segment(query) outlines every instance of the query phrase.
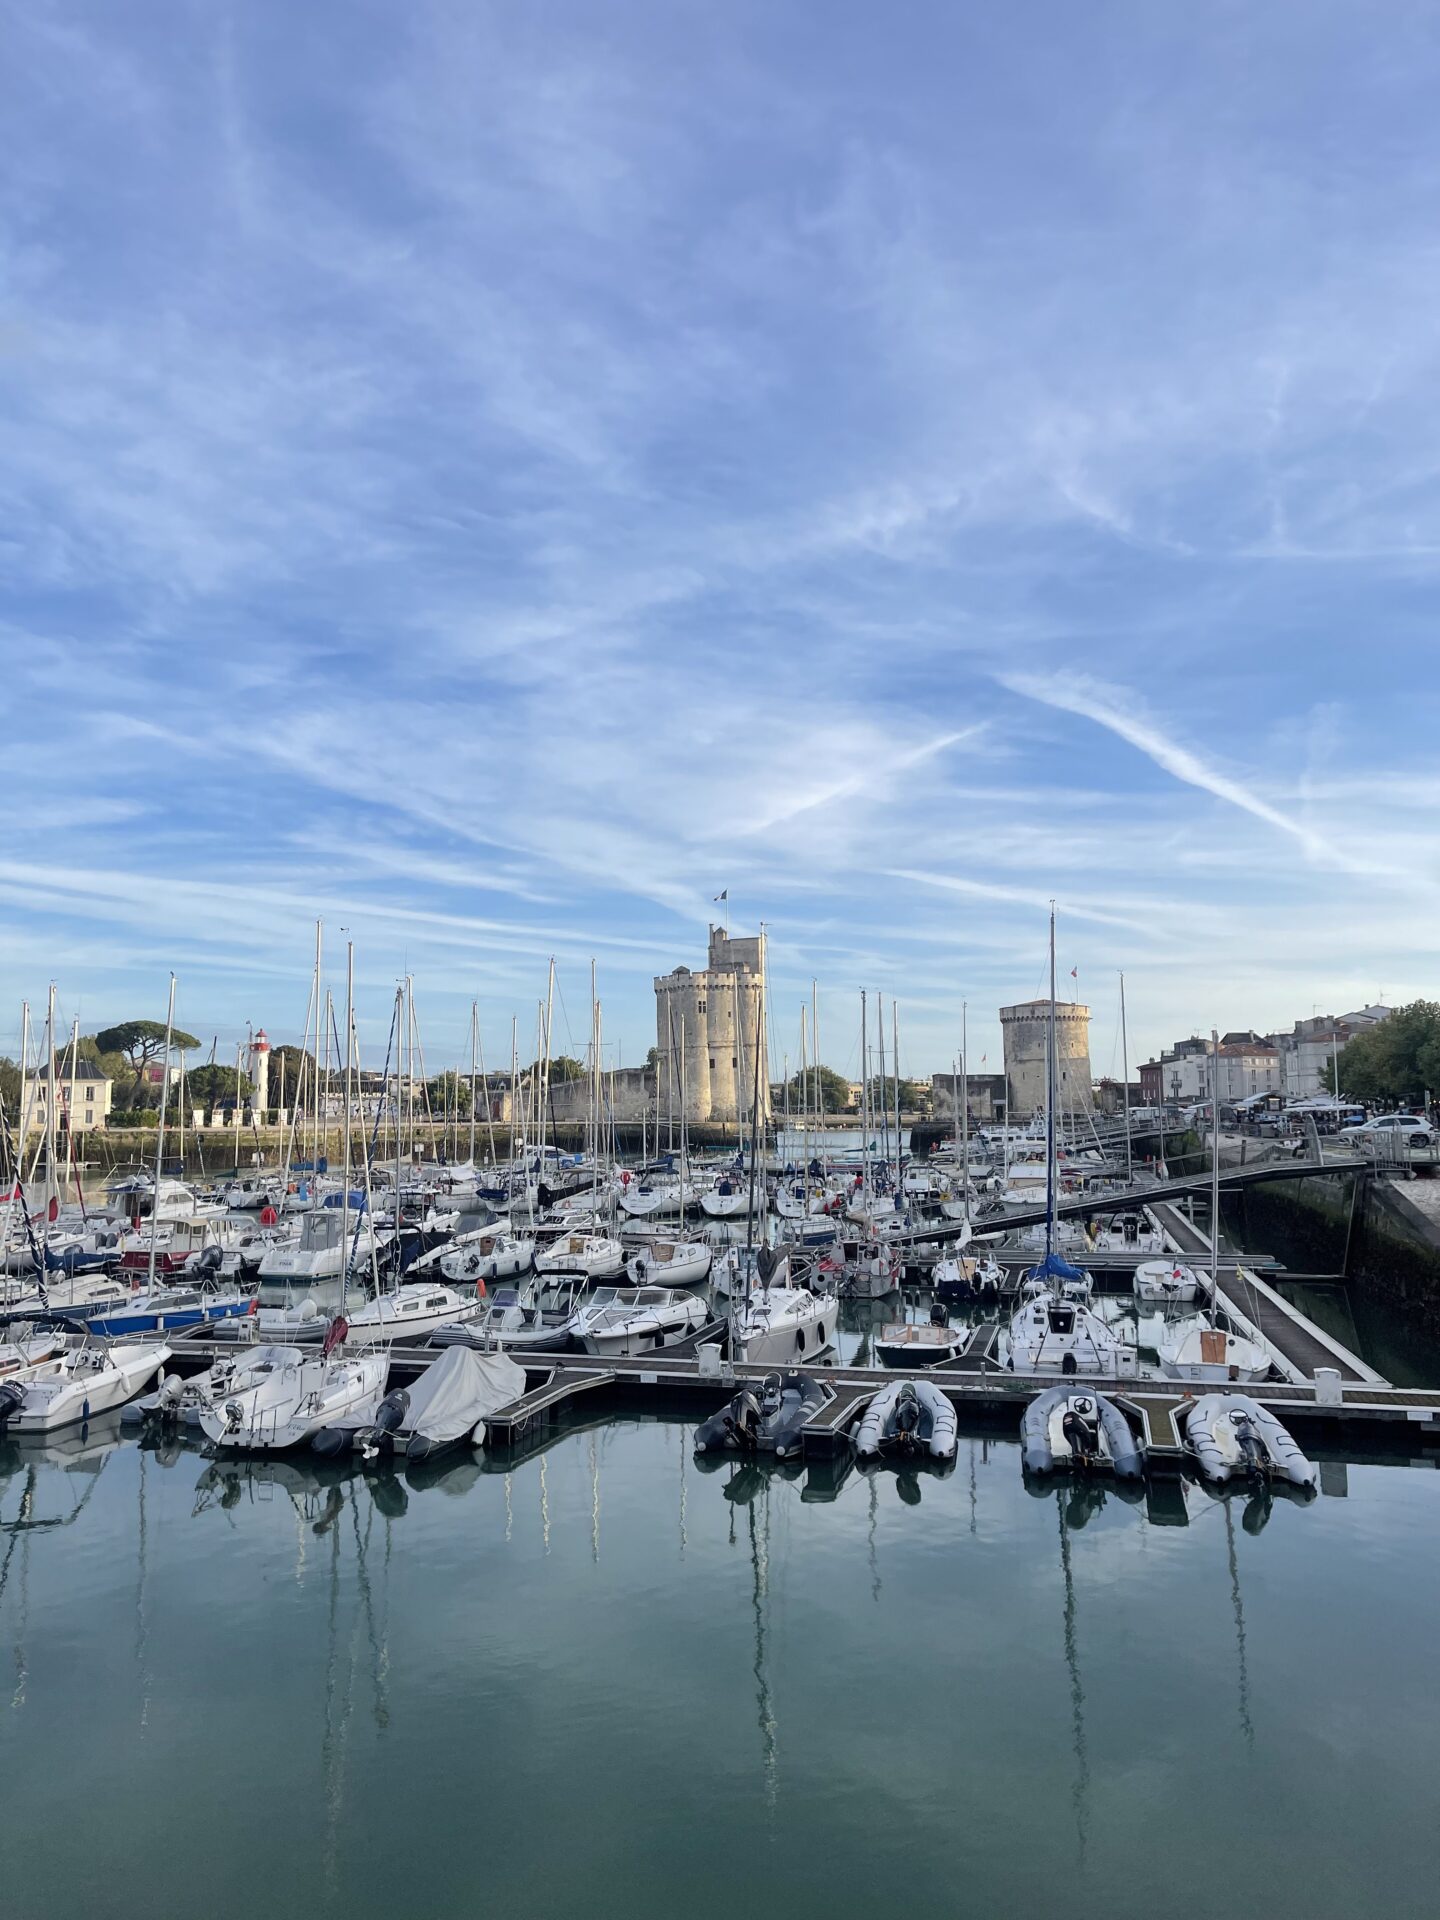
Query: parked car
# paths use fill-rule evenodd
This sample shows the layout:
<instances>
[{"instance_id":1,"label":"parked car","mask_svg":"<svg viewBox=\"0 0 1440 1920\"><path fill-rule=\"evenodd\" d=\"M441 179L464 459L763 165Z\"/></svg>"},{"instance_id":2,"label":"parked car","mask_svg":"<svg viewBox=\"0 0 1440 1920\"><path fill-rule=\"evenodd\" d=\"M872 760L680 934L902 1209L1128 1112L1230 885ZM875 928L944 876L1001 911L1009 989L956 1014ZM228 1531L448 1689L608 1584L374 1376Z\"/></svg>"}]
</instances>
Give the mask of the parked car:
<instances>
[{"instance_id":1,"label":"parked car","mask_svg":"<svg viewBox=\"0 0 1440 1920\"><path fill-rule=\"evenodd\" d=\"M1435 1134L1429 1123L1421 1116L1406 1114L1390 1114L1369 1119L1360 1124L1349 1126L1341 1130L1340 1138L1359 1147L1388 1135L1392 1140L1402 1136L1406 1147L1428 1147L1434 1144Z\"/></svg>"}]
</instances>

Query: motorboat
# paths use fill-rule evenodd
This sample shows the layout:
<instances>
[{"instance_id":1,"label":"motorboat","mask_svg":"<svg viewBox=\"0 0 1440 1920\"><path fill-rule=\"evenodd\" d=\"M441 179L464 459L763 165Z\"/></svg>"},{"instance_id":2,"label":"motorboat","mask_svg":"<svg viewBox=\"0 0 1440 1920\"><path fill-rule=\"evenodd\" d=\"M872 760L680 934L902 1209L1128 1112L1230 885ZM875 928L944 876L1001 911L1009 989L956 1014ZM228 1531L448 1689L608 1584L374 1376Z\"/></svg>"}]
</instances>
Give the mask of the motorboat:
<instances>
[{"instance_id":1,"label":"motorboat","mask_svg":"<svg viewBox=\"0 0 1440 1920\"><path fill-rule=\"evenodd\" d=\"M1300 1450L1290 1433L1276 1417L1252 1399L1238 1394L1207 1394L1184 1408L1180 1416L1188 1447L1204 1479L1221 1486L1236 1480L1278 1480L1313 1492L1318 1485L1318 1469Z\"/></svg>"},{"instance_id":2,"label":"motorboat","mask_svg":"<svg viewBox=\"0 0 1440 1920\"><path fill-rule=\"evenodd\" d=\"M259 1384L283 1367L300 1364L307 1356L299 1347L267 1344L240 1347L199 1374L183 1378L177 1374L164 1378L156 1390L128 1403L121 1417L123 1428L155 1432L199 1431L201 1406L212 1407Z\"/></svg>"},{"instance_id":3,"label":"motorboat","mask_svg":"<svg viewBox=\"0 0 1440 1920\"><path fill-rule=\"evenodd\" d=\"M746 1383L722 1409L698 1426L695 1437L695 1452L771 1453L780 1460L799 1455L804 1427L835 1398L834 1388L814 1375L769 1373L762 1383Z\"/></svg>"},{"instance_id":4,"label":"motorboat","mask_svg":"<svg viewBox=\"0 0 1440 1920\"><path fill-rule=\"evenodd\" d=\"M1161 1372L1170 1379L1219 1384L1230 1382L1260 1382L1269 1377L1272 1362L1268 1348L1253 1339L1215 1325L1207 1316L1197 1323L1172 1329L1161 1341L1158 1349Z\"/></svg>"},{"instance_id":5,"label":"motorboat","mask_svg":"<svg viewBox=\"0 0 1440 1920\"><path fill-rule=\"evenodd\" d=\"M1144 1474L1144 1451L1120 1408L1113 1401L1089 1388L1061 1384L1037 1395L1026 1408L1021 1425L1022 1464L1029 1473L1045 1474L1064 1469L1080 1472L1108 1470L1121 1479L1139 1480Z\"/></svg>"},{"instance_id":6,"label":"motorboat","mask_svg":"<svg viewBox=\"0 0 1440 1920\"><path fill-rule=\"evenodd\" d=\"M267 1207L279 1208L285 1195L286 1183L279 1173L255 1172L234 1180L222 1189L223 1203L232 1211L260 1211Z\"/></svg>"},{"instance_id":7,"label":"motorboat","mask_svg":"<svg viewBox=\"0 0 1440 1920\"><path fill-rule=\"evenodd\" d=\"M343 1322L335 1322L320 1353L289 1358L218 1400L198 1407L200 1426L210 1444L218 1450L281 1450L303 1444L331 1422L376 1411L383 1396L390 1362L387 1349L348 1355L343 1348Z\"/></svg>"},{"instance_id":8,"label":"motorboat","mask_svg":"<svg viewBox=\"0 0 1440 1920\"><path fill-rule=\"evenodd\" d=\"M708 1322L708 1308L698 1296L664 1286L602 1287L576 1309L570 1332L590 1354L628 1356L643 1354L674 1345L700 1331Z\"/></svg>"},{"instance_id":9,"label":"motorboat","mask_svg":"<svg viewBox=\"0 0 1440 1920\"><path fill-rule=\"evenodd\" d=\"M902 1321L885 1325L872 1336L873 1351L882 1365L897 1367L930 1367L944 1365L953 1361L963 1349L969 1337L969 1328L951 1326L945 1304L938 1300L933 1303L928 1321Z\"/></svg>"},{"instance_id":10,"label":"motorboat","mask_svg":"<svg viewBox=\"0 0 1440 1920\"><path fill-rule=\"evenodd\" d=\"M847 1247L838 1284L839 1289L847 1298L870 1300L884 1299L895 1294L900 1288L903 1277L903 1264L899 1252L881 1243L864 1242Z\"/></svg>"},{"instance_id":11,"label":"motorboat","mask_svg":"<svg viewBox=\"0 0 1440 1920\"><path fill-rule=\"evenodd\" d=\"M24 1375L0 1384L0 1434L46 1433L90 1419L119 1407L145 1389L171 1355L164 1342L148 1341L104 1346L87 1341L25 1370Z\"/></svg>"},{"instance_id":12,"label":"motorboat","mask_svg":"<svg viewBox=\"0 0 1440 1920\"><path fill-rule=\"evenodd\" d=\"M587 1287L583 1276L570 1274L554 1277L542 1283L537 1277L520 1286L501 1283L492 1289L483 1312L469 1319L440 1326L431 1336L433 1346L464 1344L484 1350L509 1349L527 1352L565 1351L570 1349L577 1303Z\"/></svg>"},{"instance_id":13,"label":"motorboat","mask_svg":"<svg viewBox=\"0 0 1440 1920\"><path fill-rule=\"evenodd\" d=\"M125 1237L120 1246L119 1266L122 1272L133 1275L153 1273L164 1278L184 1271L191 1261L214 1249L218 1264L226 1251L237 1247L254 1232L249 1221L200 1216L192 1218L154 1221Z\"/></svg>"},{"instance_id":14,"label":"motorboat","mask_svg":"<svg viewBox=\"0 0 1440 1920\"><path fill-rule=\"evenodd\" d=\"M1163 1254L1170 1250L1164 1233L1143 1213L1134 1209L1128 1209L1104 1221L1096 1219L1087 1238L1088 1250L1095 1253L1112 1252Z\"/></svg>"},{"instance_id":15,"label":"motorboat","mask_svg":"<svg viewBox=\"0 0 1440 1920\"><path fill-rule=\"evenodd\" d=\"M134 1292L121 1304L87 1315L87 1326L93 1334L123 1338L149 1333L163 1333L197 1326L203 1323L235 1319L254 1314L256 1306L254 1293L233 1288L185 1285Z\"/></svg>"},{"instance_id":16,"label":"motorboat","mask_svg":"<svg viewBox=\"0 0 1440 1920\"><path fill-rule=\"evenodd\" d=\"M51 1315L82 1319L97 1310L122 1304L131 1297L129 1284L105 1274L76 1274L49 1277L42 1288L36 1278L25 1281L8 1280L0 1290L0 1308L7 1317L43 1317Z\"/></svg>"},{"instance_id":17,"label":"motorboat","mask_svg":"<svg viewBox=\"0 0 1440 1920\"><path fill-rule=\"evenodd\" d=\"M784 1220L799 1220L820 1216L828 1216L837 1208L843 1209L843 1198L839 1188L815 1179L792 1178L778 1180L774 1195L775 1212Z\"/></svg>"},{"instance_id":18,"label":"motorboat","mask_svg":"<svg viewBox=\"0 0 1440 1920\"><path fill-rule=\"evenodd\" d=\"M999 1298L1005 1283L1004 1269L991 1257L980 1258L972 1255L947 1256L936 1263L931 1272L931 1285L937 1297L945 1301L958 1301Z\"/></svg>"},{"instance_id":19,"label":"motorboat","mask_svg":"<svg viewBox=\"0 0 1440 1920\"><path fill-rule=\"evenodd\" d=\"M411 1270L412 1278L421 1267L435 1264L445 1279L457 1284L491 1283L527 1273L535 1261L536 1243L533 1237L518 1235L501 1228L488 1228L477 1232L460 1236L446 1246L427 1256Z\"/></svg>"},{"instance_id":20,"label":"motorboat","mask_svg":"<svg viewBox=\"0 0 1440 1920\"><path fill-rule=\"evenodd\" d=\"M680 1287L702 1284L710 1274L714 1252L708 1244L698 1241L652 1241L639 1248L631 1257L627 1270L635 1284Z\"/></svg>"},{"instance_id":21,"label":"motorboat","mask_svg":"<svg viewBox=\"0 0 1440 1920\"><path fill-rule=\"evenodd\" d=\"M1194 1300L1200 1290L1199 1278L1194 1269L1176 1260L1144 1261L1136 1267L1133 1280L1133 1292L1137 1300L1173 1305L1185 1304Z\"/></svg>"},{"instance_id":22,"label":"motorboat","mask_svg":"<svg viewBox=\"0 0 1440 1920\"><path fill-rule=\"evenodd\" d=\"M503 1352L482 1352L460 1345L447 1347L411 1386L393 1389L386 1394L370 1419L349 1415L316 1433L311 1446L321 1455L355 1451L366 1461L403 1457L412 1463L429 1460L455 1447L483 1444L488 1417L521 1397L526 1389L525 1371Z\"/></svg>"},{"instance_id":23,"label":"motorboat","mask_svg":"<svg viewBox=\"0 0 1440 1920\"><path fill-rule=\"evenodd\" d=\"M303 1283L340 1277L346 1266L353 1275L368 1271L373 1257L388 1247L393 1237L389 1229L378 1228L366 1211L354 1210L347 1216L331 1195L324 1204L302 1215L297 1238L267 1250L259 1266L260 1281Z\"/></svg>"},{"instance_id":24,"label":"motorboat","mask_svg":"<svg viewBox=\"0 0 1440 1920\"><path fill-rule=\"evenodd\" d=\"M425 1341L441 1327L462 1325L479 1317L484 1311L484 1292L463 1295L452 1288L436 1282L405 1283L394 1290L382 1293L347 1315L350 1335L358 1344L408 1345Z\"/></svg>"},{"instance_id":25,"label":"motorboat","mask_svg":"<svg viewBox=\"0 0 1440 1920\"><path fill-rule=\"evenodd\" d=\"M855 1450L860 1461L876 1459L891 1451L907 1457L924 1454L940 1462L954 1460L958 1445L958 1422L954 1404L933 1382L905 1380L882 1387L869 1402L855 1432Z\"/></svg>"},{"instance_id":26,"label":"motorboat","mask_svg":"<svg viewBox=\"0 0 1440 1920\"><path fill-rule=\"evenodd\" d=\"M579 1273L591 1281L612 1279L620 1274L624 1266L624 1251L619 1241L600 1234L571 1233L536 1254L534 1265L537 1273Z\"/></svg>"},{"instance_id":27,"label":"motorboat","mask_svg":"<svg viewBox=\"0 0 1440 1920\"><path fill-rule=\"evenodd\" d=\"M0 1344L0 1381L22 1377L31 1369L65 1351L67 1342L63 1333L39 1329Z\"/></svg>"}]
</instances>

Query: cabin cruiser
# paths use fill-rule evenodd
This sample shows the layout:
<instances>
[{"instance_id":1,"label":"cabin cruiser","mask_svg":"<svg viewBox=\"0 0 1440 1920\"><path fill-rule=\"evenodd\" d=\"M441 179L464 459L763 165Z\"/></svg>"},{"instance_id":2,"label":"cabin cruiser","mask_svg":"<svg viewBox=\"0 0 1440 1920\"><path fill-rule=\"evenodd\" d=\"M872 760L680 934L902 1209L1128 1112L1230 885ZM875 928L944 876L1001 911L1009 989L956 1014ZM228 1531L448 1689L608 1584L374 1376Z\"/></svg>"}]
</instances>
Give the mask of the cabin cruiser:
<instances>
[{"instance_id":1,"label":"cabin cruiser","mask_svg":"<svg viewBox=\"0 0 1440 1920\"><path fill-rule=\"evenodd\" d=\"M182 1181L162 1176L158 1184L148 1173L139 1172L113 1180L106 1187L107 1212L136 1224L145 1220L173 1220L198 1216L221 1217L226 1209L220 1199L202 1201L192 1187Z\"/></svg>"},{"instance_id":2,"label":"cabin cruiser","mask_svg":"<svg viewBox=\"0 0 1440 1920\"><path fill-rule=\"evenodd\" d=\"M285 1196L286 1183L279 1173L258 1172L241 1176L223 1188L222 1196L225 1206L232 1211L260 1211L267 1207L279 1208Z\"/></svg>"},{"instance_id":3,"label":"cabin cruiser","mask_svg":"<svg viewBox=\"0 0 1440 1920\"><path fill-rule=\"evenodd\" d=\"M541 1283L536 1277L520 1286L500 1283L491 1291L485 1310L468 1320L443 1325L430 1337L433 1346L468 1345L484 1350L512 1349L530 1352L565 1351L571 1347L576 1307L587 1286L583 1276L570 1274Z\"/></svg>"},{"instance_id":4,"label":"cabin cruiser","mask_svg":"<svg viewBox=\"0 0 1440 1920\"><path fill-rule=\"evenodd\" d=\"M171 1350L162 1342L149 1341L105 1346L86 1342L29 1367L0 1386L0 1433L14 1435L49 1432L96 1417L123 1405L146 1387L167 1361Z\"/></svg>"},{"instance_id":5,"label":"cabin cruiser","mask_svg":"<svg viewBox=\"0 0 1440 1920\"><path fill-rule=\"evenodd\" d=\"M863 1242L850 1244L846 1249L838 1287L848 1298L874 1300L889 1297L899 1290L903 1277L903 1264L899 1252L883 1243Z\"/></svg>"},{"instance_id":6,"label":"cabin cruiser","mask_svg":"<svg viewBox=\"0 0 1440 1920\"><path fill-rule=\"evenodd\" d=\"M226 1251L238 1250L254 1231L248 1221L199 1216L191 1218L153 1222L125 1237L121 1244L119 1263L121 1271L133 1275L153 1271L161 1277L183 1272L191 1260L215 1248L222 1260Z\"/></svg>"},{"instance_id":7,"label":"cabin cruiser","mask_svg":"<svg viewBox=\"0 0 1440 1920\"><path fill-rule=\"evenodd\" d=\"M335 1322L321 1353L311 1356L289 1354L268 1371L250 1377L219 1401L200 1405L197 1416L207 1440L218 1450L281 1450L304 1443L332 1422L367 1412L373 1417L383 1396L390 1362L386 1351L347 1355L343 1350L343 1322Z\"/></svg>"},{"instance_id":8,"label":"cabin cruiser","mask_svg":"<svg viewBox=\"0 0 1440 1920\"><path fill-rule=\"evenodd\" d=\"M618 1276L624 1267L624 1252L620 1242L600 1234L573 1233L564 1236L536 1255L534 1264L537 1273L579 1273L591 1280L607 1280Z\"/></svg>"},{"instance_id":9,"label":"cabin cruiser","mask_svg":"<svg viewBox=\"0 0 1440 1920\"><path fill-rule=\"evenodd\" d=\"M632 1287L602 1287L576 1309L571 1326L572 1334L590 1354L632 1356L675 1345L698 1332L708 1323L709 1311L699 1296L670 1288L648 1285Z\"/></svg>"},{"instance_id":10,"label":"cabin cruiser","mask_svg":"<svg viewBox=\"0 0 1440 1920\"><path fill-rule=\"evenodd\" d=\"M428 1282L405 1283L394 1290L382 1293L348 1315L349 1335L361 1344L399 1345L423 1342L442 1326L462 1325L477 1318L483 1311L483 1295L463 1296L444 1284Z\"/></svg>"},{"instance_id":11,"label":"cabin cruiser","mask_svg":"<svg viewBox=\"0 0 1440 1920\"><path fill-rule=\"evenodd\" d=\"M354 1210L347 1215L341 1207L329 1201L303 1215L297 1238L267 1250L259 1265L260 1280L300 1283L339 1277L346 1268L356 1274L368 1271L373 1257L388 1248L393 1236L388 1229L378 1229L366 1211Z\"/></svg>"},{"instance_id":12,"label":"cabin cruiser","mask_svg":"<svg viewBox=\"0 0 1440 1920\"><path fill-rule=\"evenodd\" d=\"M464 1235L426 1256L410 1270L412 1278L423 1268L437 1267L445 1279L456 1284L492 1283L497 1280L516 1277L528 1271L535 1261L536 1243L532 1237L516 1235L502 1228L493 1227Z\"/></svg>"}]
</instances>

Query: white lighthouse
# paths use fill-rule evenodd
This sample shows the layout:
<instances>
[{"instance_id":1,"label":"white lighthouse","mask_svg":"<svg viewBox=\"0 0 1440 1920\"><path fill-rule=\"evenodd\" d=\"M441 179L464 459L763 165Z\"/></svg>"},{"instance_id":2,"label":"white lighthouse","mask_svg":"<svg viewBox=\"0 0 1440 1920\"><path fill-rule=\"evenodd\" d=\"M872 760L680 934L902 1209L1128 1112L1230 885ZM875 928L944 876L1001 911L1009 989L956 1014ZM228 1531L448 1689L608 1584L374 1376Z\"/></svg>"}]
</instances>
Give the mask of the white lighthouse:
<instances>
[{"instance_id":1,"label":"white lighthouse","mask_svg":"<svg viewBox=\"0 0 1440 1920\"><path fill-rule=\"evenodd\" d=\"M270 1045L265 1030L261 1028L255 1032L249 1046L246 1071L252 1087L252 1108L257 1113L264 1113L268 1108L268 1084Z\"/></svg>"}]
</instances>

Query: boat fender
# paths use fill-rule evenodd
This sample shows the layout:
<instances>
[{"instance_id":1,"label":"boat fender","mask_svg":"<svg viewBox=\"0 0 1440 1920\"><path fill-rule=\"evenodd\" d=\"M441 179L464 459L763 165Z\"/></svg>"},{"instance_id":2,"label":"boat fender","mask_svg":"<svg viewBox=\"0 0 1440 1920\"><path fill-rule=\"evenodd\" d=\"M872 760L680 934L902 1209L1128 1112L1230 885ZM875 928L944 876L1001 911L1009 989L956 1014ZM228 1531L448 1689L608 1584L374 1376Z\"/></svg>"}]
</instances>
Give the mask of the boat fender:
<instances>
[{"instance_id":1,"label":"boat fender","mask_svg":"<svg viewBox=\"0 0 1440 1920\"><path fill-rule=\"evenodd\" d=\"M485 1279L481 1278L477 1280L475 1290L477 1299L484 1300L487 1296L487 1291Z\"/></svg>"}]
</instances>

